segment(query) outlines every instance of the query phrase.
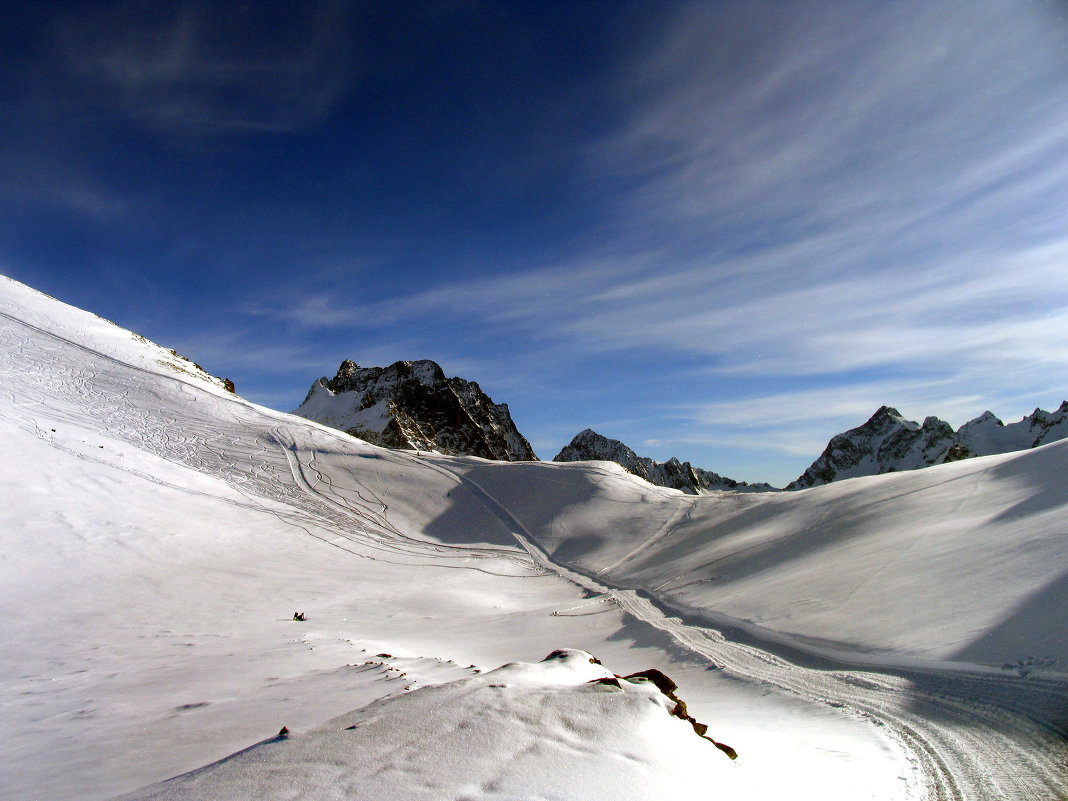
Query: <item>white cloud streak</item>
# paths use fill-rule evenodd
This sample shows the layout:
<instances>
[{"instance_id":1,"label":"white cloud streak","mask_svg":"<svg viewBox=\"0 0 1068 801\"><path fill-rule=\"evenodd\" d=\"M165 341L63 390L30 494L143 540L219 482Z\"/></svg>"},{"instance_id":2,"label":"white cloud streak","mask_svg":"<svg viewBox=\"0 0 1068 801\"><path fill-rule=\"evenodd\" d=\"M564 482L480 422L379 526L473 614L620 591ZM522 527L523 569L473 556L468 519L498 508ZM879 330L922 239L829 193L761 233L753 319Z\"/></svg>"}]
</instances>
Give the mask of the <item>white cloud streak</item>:
<instances>
[{"instance_id":1,"label":"white cloud streak","mask_svg":"<svg viewBox=\"0 0 1068 801\"><path fill-rule=\"evenodd\" d=\"M690 405L682 410L696 426L754 426L773 417L779 421L781 451L796 453L869 416L881 403L902 403L906 414L940 414L963 421L1000 402L1011 407L1065 391L1068 370L1068 61L1061 45L1067 26L1051 6L1037 3L726 4L688 4L647 54L626 64L610 89L631 112L623 125L588 150L588 178L619 192L603 198L609 221L596 245L561 262L503 275L445 283L405 297L348 304L334 296L312 297L281 313L307 326L392 326L427 318L468 320L517 352L551 352L563 359L614 352L659 350L699 358L695 393L716 385L723 402ZM770 381L802 377L822 382L818 390L741 395L728 389L734 379ZM712 439L733 438L721 428Z\"/></svg>"},{"instance_id":2,"label":"white cloud streak","mask_svg":"<svg viewBox=\"0 0 1068 801\"><path fill-rule=\"evenodd\" d=\"M499 335L543 342L563 341L586 352L606 352L655 346L710 357L711 371L727 374L772 375L816 375L895 366L946 371L967 363L1026 363L1040 369L1068 368L1068 352L1059 346L1068 338L1068 269L1068 240L1007 254L966 253L955 260L924 264L911 274L859 274L835 281L777 286L772 281L746 296L744 279L731 279L731 273L744 273L748 258L725 263L724 278L698 266L645 278L645 261L596 260L549 267L520 274L445 285L401 298L350 305L336 295L312 295L287 308L269 311L308 326L344 327L383 326L429 318L474 317Z\"/></svg>"},{"instance_id":3,"label":"white cloud streak","mask_svg":"<svg viewBox=\"0 0 1068 801\"><path fill-rule=\"evenodd\" d=\"M154 5L122 4L99 16L78 15L65 20L60 27L59 43L73 74L88 80L91 93L147 128L183 136L211 136L254 131L291 132L321 120L337 103L351 78L352 66L345 42L345 4L333 2L307 4L295 22L292 41L260 40L256 30L256 12L244 7L222 9L209 3L185 2L170 11Z\"/></svg>"}]
</instances>

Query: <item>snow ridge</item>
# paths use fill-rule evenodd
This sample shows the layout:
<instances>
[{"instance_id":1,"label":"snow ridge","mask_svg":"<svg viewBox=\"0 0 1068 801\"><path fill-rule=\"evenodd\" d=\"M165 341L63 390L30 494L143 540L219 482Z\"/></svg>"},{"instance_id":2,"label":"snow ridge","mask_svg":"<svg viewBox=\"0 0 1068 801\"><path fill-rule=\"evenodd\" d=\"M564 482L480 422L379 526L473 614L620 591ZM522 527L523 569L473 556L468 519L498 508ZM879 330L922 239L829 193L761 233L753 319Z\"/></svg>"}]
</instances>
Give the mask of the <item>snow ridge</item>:
<instances>
[{"instance_id":1,"label":"snow ridge","mask_svg":"<svg viewBox=\"0 0 1068 801\"><path fill-rule=\"evenodd\" d=\"M474 383L458 377L446 378L440 366L431 360L399 361L387 367L360 367L350 360L344 360L333 379L321 378L313 384L305 400L293 413L348 433L371 443L398 449L430 451L453 455L469 455L500 461L531 461L537 458L527 440L520 434L511 418L507 404L496 404Z\"/></svg>"},{"instance_id":2,"label":"snow ridge","mask_svg":"<svg viewBox=\"0 0 1068 801\"><path fill-rule=\"evenodd\" d=\"M659 486L678 489L689 494L698 494L703 490L769 491L773 489L770 485L762 483L752 485L692 466L689 462L681 462L674 456L662 464L647 457L641 457L619 440L610 439L590 429L585 429L574 437L570 444L564 447L553 460L558 462L593 461L609 461L617 463L629 472Z\"/></svg>"},{"instance_id":3,"label":"snow ridge","mask_svg":"<svg viewBox=\"0 0 1068 801\"><path fill-rule=\"evenodd\" d=\"M883 406L863 425L834 436L823 452L798 479L788 485L786 489L802 489L844 479L920 468L967 458L1025 450L1068 437L1068 426L1063 425L1068 414L1068 400L1052 413L1039 409L1017 422L1007 425L989 411L966 423L956 432L949 423L932 416L926 417L922 425L906 419L893 407Z\"/></svg>"},{"instance_id":4,"label":"snow ridge","mask_svg":"<svg viewBox=\"0 0 1068 801\"><path fill-rule=\"evenodd\" d=\"M672 680L656 669L619 677L586 651L558 648L539 663L511 662L484 674L386 697L299 734L287 731L202 768L112 799L116 801L207 801L220 798L280 799L403 798L418 801L473 797L472 788L484 788L477 797L488 799L542 798L641 799L686 796L710 781L739 795L745 787L727 757L735 758L734 750L704 734L708 728L689 717ZM597 769L607 762L612 770Z\"/></svg>"}]
</instances>

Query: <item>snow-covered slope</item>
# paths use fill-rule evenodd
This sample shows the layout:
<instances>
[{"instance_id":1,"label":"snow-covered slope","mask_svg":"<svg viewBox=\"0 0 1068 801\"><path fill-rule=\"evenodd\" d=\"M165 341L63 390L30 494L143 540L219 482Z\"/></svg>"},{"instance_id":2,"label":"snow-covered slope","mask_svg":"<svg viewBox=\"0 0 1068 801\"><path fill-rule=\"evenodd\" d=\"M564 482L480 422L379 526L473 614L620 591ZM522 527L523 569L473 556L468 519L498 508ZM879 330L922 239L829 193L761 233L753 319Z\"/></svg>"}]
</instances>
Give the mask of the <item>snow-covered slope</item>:
<instances>
[{"instance_id":1,"label":"snow-covered slope","mask_svg":"<svg viewBox=\"0 0 1068 801\"><path fill-rule=\"evenodd\" d=\"M907 420L894 408L883 406L863 425L834 436L824 451L788 489L798 489L821 485L837 480L920 468L970 457L1000 454L1027 449L1068 437L1068 426L1063 424L1068 416L1068 402L1064 402L1053 414L1039 409L1018 422L1006 425L989 411L965 424L956 433L949 424L930 415L922 424Z\"/></svg>"},{"instance_id":2,"label":"snow-covered slope","mask_svg":"<svg viewBox=\"0 0 1068 801\"><path fill-rule=\"evenodd\" d=\"M535 460L536 456L527 441L518 431L505 404L496 404L474 383L458 377L446 378L439 365L429 360L396 362L388 367L362 368L346 359L333 379L321 378L313 384L305 400L293 413L386 447L437 452L454 455L469 455L502 461Z\"/></svg>"},{"instance_id":3,"label":"snow-covered slope","mask_svg":"<svg viewBox=\"0 0 1068 801\"><path fill-rule=\"evenodd\" d=\"M0 279L0 610L0 798L98 799L113 796L183 798L193 783L155 784L210 764L201 781L229 798L243 770L254 798L293 797L284 777L300 763L305 798L332 798L344 777L451 798L620 797L624 778L636 798L715 793L753 798L885 799L1054 797L1065 786L1063 645L1065 445L784 494L712 493L695 497L650 485L611 463L508 463L379 448L314 423L249 404L197 371L176 371L152 343L6 279ZM739 752L733 762L671 715L657 696L549 680L544 667L515 668L481 683L478 670L516 661L533 663L559 647L580 647L623 676L654 666L674 678L691 715ZM450 731L428 743L412 733L413 719ZM511 714L490 712L475 713L491 696ZM562 787L556 763L582 777ZM344 727L323 724L353 710ZM264 744L286 725L289 739Z\"/></svg>"},{"instance_id":4,"label":"snow-covered slope","mask_svg":"<svg viewBox=\"0 0 1068 801\"><path fill-rule=\"evenodd\" d=\"M753 625L809 643L868 662L875 653L910 664L918 660L966 662L995 668L1035 657L1068 672L1068 643L1055 632L1068 622L1067 566L1068 562L1068 440L1022 452L967 460L921 470L855 479L794 493L715 493L696 497L624 480L621 467L595 478L584 464L558 465L555 475L538 466L514 465L505 471L464 466L464 475L495 497L509 497L509 511L551 557L607 584L650 592L670 607L712 622Z\"/></svg>"},{"instance_id":5,"label":"snow-covered slope","mask_svg":"<svg viewBox=\"0 0 1068 801\"><path fill-rule=\"evenodd\" d=\"M694 734L692 741L716 759L702 762L701 785L730 782L731 770L751 791L771 797L799 784L826 798L851 799L860 783L875 782L883 798L898 798L901 775L917 787L923 779L896 738L865 720L725 672L708 672L704 655L675 647L671 637L549 571L517 542L499 508L450 470L455 460L377 448L308 421L248 404L209 379L158 363L166 350L7 279L0 279L0 431L5 457L0 463L0 711L6 739L0 753L0 798L101 799L182 774L258 743L287 726L295 738L344 712L418 688L473 676L478 669L518 660L535 661L562 645L582 646L624 675L655 665L676 679L693 715L745 755L733 763ZM642 732L617 730L609 741L593 739L583 767L588 785L613 789L621 761L646 765L642 787L669 790L694 771L680 760L646 762L637 749ZM538 753L557 754L560 729L530 721L527 769L513 774L539 793ZM495 796L492 787L472 788L457 775L440 797ZM345 753L338 770L372 769L365 751ZM444 752L455 767L477 757L463 740ZM285 771L285 762L263 755L263 772ZM627 712L605 719L621 726L635 719ZM376 767L389 772L392 756L380 753ZM790 781L772 768L789 766ZM545 703L544 687L531 697Z\"/></svg>"},{"instance_id":6,"label":"snow-covered slope","mask_svg":"<svg viewBox=\"0 0 1068 801\"><path fill-rule=\"evenodd\" d=\"M721 476L713 472L694 467L688 462L680 462L675 456L662 464L647 457L640 457L621 441L608 438L590 429L585 429L574 437L572 441L560 451L553 461L558 462L607 461L615 462L629 472L658 486L677 489L692 495L705 490L728 489L743 491L769 491L773 489L769 484L752 485Z\"/></svg>"},{"instance_id":7,"label":"snow-covered slope","mask_svg":"<svg viewBox=\"0 0 1068 801\"><path fill-rule=\"evenodd\" d=\"M718 795L744 794L746 788L723 754L707 739L696 735L692 725L671 712L679 706L646 678L617 678L586 652L558 649L538 664L512 663L479 676L414 690L341 716L303 734L278 736L205 768L130 795L127 799L264 799L284 797L306 799L425 799L431 801L458 797L590 799L655 799L682 796L713 781ZM605 760L615 765L611 773L603 770Z\"/></svg>"}]
</instances>

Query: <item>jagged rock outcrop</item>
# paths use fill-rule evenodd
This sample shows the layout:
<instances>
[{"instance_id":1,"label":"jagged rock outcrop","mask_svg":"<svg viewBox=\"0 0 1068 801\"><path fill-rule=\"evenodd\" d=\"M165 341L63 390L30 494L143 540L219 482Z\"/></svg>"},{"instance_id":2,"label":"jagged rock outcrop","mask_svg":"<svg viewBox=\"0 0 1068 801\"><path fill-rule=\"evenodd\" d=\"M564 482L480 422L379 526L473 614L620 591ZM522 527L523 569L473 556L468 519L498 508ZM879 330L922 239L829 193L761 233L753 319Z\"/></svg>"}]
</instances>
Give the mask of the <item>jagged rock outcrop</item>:
<instances>
[{"instance_id":1,"label":"jagged rock outcrop","mask_svg":"<svg viewBox=\"0 0 1068 801\"><path fill-rule=\"evenodd\" d=\"M629 472L656 485L677 489L694 495L703 490L720 490L724 489L758 491L766 491L774 489L765 483L752 485L721 476L712 472L693 467L689 462L680 462L675 456L662 464L646 457L641 457L620 441L608 438L590 429L586 429L575 436L569 445L565 446L555 458L555 462L592 461L611 461L620 465Z\"/></svg>"},{"instance_id":2,"label":"jagged rock outcrop","mask_svg":"<svg viewBox=\"0 0 1068 801\"><path fill-rule=\"evenodd\" d=\"M843 479L925 467L966 458L1023 450L1068 437L1068 402L1063 402L1054 413L1038 409L1018 422L1006 425L989 411L954 430L951 425L935 417L927 417L922 424L907 420L893 407L883 406L863 425L834 436L821 455L788 489L801 489Z\"/></svg>"},{"instance_id":3,"label":"jagged rock outcrop","mask_svg":"<svg viewBox=\"0 0 1068 801\"><path fill-rule=\"evenodd\" d=\"M439 365L430 360L400 361L386 367L361 368L350 360L345 360L332 380L324 377L313 384L305 400L293 413L338 429L377 445L401 449L431 451L454 455L470 455L500 461L537 460L528 441L520 434L511 418L506 404L496 404L474 383L458 377L446 378Z\"/></svg>"}]
</instances>

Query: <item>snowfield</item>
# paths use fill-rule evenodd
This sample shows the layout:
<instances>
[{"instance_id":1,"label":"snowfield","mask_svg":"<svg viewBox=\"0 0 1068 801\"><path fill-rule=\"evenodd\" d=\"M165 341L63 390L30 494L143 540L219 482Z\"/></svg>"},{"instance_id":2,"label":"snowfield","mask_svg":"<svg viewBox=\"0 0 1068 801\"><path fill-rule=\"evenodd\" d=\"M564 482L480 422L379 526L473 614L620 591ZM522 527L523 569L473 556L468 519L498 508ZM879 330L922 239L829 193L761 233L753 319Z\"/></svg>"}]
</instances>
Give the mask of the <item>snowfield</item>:
<instances>
[{"instance_id":1,"label":"snowfield","mask_svg":"<svg viewBox=\"0 0 1068 801\"><path fill-rule=\"evenodd\" d=\"M655 799L697 795L767 799L1008 799L1065 797L1068 712L1068 507L1068 440L1022 452L784 493L710 493L696 497L652 486L609 463L503 463L377 448L323 426L247 403L183 358L86 313L0 277L0 555L0 706L5 737L0 756L0 796L6 799L201 798ZM671 711L675 705L647 681L598 682L652 668L671 676L690 715L739 754L733 761Z\"/></svg>"},{"instance_id":2,"label":"snowfield","mask_svg":"<svg viewBox=\"0 0 1068 801\"><path fill-rule=\"evenodd\" d=\"M720 493L691 497L631 481L587 482L594 463L574 478L576 499L560 510L544 501L558 495L561 478L534 464L516 465L509 471L465 464L457 469L495 496L514 499L509 508L551 557L611 585L644 589L679 613L724 625L757 624L804 649L867 664L953 664L953 668L994 667L1037 659L1056 672L1068 671L1068 639L1062 636L1068 616L1068 440L1031 450L968 460L921 470L848 480L811 490L786 493ZM522 496L509 490L515 483L525 487Z\"/></svg>"},{"instance_id":3,"label":"snowfield","mask_svg":"<svg viewBox=\"0 0 1068 801\"><path fill-rule=\"evenodd\" d=\"M130 799L278 797L280 787L295 798L373 799L382 798L436 799L465 797L646 799L686 795L708 784L718 792L742 793L746 788L727 767L729 758L694 733L692 725L671 715L673 705L651 681L618 679L580 650L555 651L538 665L512 663L474 678L417 689L339 717L300 736L285 735L268 740L216 764L133 794Z\"/></svg>"}]
</instances>

